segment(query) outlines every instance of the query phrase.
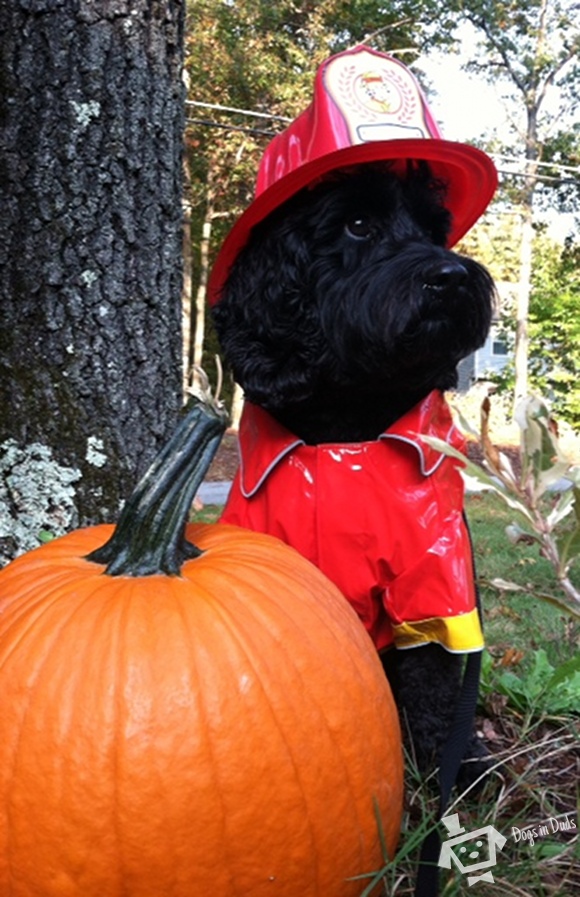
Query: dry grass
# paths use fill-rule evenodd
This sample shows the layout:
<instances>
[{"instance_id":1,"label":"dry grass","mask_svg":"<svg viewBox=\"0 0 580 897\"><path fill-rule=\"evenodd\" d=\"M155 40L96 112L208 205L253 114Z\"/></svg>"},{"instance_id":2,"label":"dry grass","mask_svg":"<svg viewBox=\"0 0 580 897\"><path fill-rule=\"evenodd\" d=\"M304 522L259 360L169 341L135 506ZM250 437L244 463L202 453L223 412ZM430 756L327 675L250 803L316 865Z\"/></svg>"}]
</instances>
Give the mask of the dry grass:
<instances>
[{"instance_id":1,"label":"dry grass","mask_svg":"<svg viewBox=\"0 0 580 897\"><path fill-rule=\"evenodd\" d=\"M479 722L487 728L488 744L493 744L494 767L483 784L483 790L476 795L466 792L457 796L447 812L459 814L459 821L467 833L491 825L507 839L492 870L493 882L478 881L476 892L481 897L495 897L499 894L517 897L571 897L580 886L580 845L578 831L578 791L580 779L580 722L571 720L544 719L524 728L523 720L503 709L500 716L487 716ZM374 890L373 894L406 897L413 895L418 851L407 852L405 841L426 828L426 821L436 813L436 801L424 784L418 784L412 770L407 775L407 807L400 854L388 871L381 889ZM467 876L454 868L440 872L440 897L466 894L468 890ZM552 832L554 818L564 825L567 818L574 827ZM534 829L537 835L532 845L529 835ZM443 841L447 835L444 827L440 826Z\"/></svg>"}]
</instances>

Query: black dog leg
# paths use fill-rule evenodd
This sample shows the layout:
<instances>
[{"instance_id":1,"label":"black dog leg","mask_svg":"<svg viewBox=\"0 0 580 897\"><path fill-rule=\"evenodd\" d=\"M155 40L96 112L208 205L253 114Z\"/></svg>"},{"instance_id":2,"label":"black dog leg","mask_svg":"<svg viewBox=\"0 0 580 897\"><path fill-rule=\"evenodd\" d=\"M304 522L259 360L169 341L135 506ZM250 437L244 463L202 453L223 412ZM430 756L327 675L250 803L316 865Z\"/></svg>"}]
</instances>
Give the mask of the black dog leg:
<instances>
[{"instance_id":1,"label":"black dog leg","mask_svg":"<svg viewBox=\"0 0 580 897\"><path fill-rule=\"evenodd\" d=\"M453 721L457 699L461 688L463 656L449 653L437 644L430 644L407 650L392 649L382 654L381 659L399 709L404 737L408 742L411 753L422 775L432 772L439 764L441 753ZM457 783L461 791L467 788L487 769L487 750L474 732L466 749L462 766Z\"/></svg>"}]
</instances>

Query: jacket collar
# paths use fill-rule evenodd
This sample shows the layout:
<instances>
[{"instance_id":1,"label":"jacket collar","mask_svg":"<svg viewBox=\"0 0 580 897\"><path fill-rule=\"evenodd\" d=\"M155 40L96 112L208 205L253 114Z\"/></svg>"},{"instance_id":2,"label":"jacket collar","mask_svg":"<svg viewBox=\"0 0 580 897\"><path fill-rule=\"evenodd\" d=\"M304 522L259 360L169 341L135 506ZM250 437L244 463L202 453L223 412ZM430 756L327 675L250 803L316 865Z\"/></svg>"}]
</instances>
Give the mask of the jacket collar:
<instances>
[{"instance_id":1,"label":"jacket collar","mask_svg":"<svg viewBox=\"0 0 580 897\"><path fill-rule=\"evenodd\" d=\"M279 462L294 449L306 443L285 428L263 409L246 400L240 423L239 437L240 459L240 486L243 496L248 498L255 494ZM458 448L462 448L464 444L463 437L454 425L448 404L440 391L434 390L380 435L378 440L397 440L412 445L418 452L421 473L425 476L431 476L443 460L445 455L421 441L421 436L435 436Z\"/></svg>"}]
</instances>

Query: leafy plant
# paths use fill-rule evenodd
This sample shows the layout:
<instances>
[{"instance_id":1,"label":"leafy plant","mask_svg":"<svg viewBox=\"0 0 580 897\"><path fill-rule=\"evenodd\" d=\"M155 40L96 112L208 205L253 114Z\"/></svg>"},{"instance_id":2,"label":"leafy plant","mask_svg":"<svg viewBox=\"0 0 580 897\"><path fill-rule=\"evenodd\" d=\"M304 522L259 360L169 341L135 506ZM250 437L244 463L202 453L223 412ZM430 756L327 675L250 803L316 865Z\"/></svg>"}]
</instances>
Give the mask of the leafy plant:
<instances>
[{"instance_id":1,"label":"leafy plant","mask_svg":"<svg viewBox=\"0 0 580 897\"><path fill-rule=\"evenodd\" d=\"M498 693L507 697L510 704L518 711L535 716L541 715L576 714L580 707L580 654L554 668L551 664L544 648L533 652L531 664L521 676L510 669L495 666L490 655L485 653L482 665L482 678L481 682L483 694Z\"/></svg>"},{"instance_id":2,"label":"leafy plant","mask_svg":"<svg viewBox=\"0 0 580 897\"><path fill-rule=\"evenodd\" d=\"M580 467L570 464L559 446L557 427L550 414L547 404L539 397L528 397L521 402L516 412L516 419L521 431L519 456L521 471L517 472L509 457L492 443L489 433L490 398L486 397L482 403L480 439L484 457L484 466L466 459L464 455L439 439L429 438L425 441L442 452L461 461L466 479L473 479L480 489L488 490L499 496L515 514L515 520L505 530L511 543L537 543L541 555L548 560L554 572L559 587L564 594L564 600L546 593L535 593L539 597L580 620L580 591L570 579L569 570L580 554ZM521 585L497 578L491 583L505 591L522 591ZM466 430L471 430L466 421L461 421Z\"/></svg>"}]
</instances>

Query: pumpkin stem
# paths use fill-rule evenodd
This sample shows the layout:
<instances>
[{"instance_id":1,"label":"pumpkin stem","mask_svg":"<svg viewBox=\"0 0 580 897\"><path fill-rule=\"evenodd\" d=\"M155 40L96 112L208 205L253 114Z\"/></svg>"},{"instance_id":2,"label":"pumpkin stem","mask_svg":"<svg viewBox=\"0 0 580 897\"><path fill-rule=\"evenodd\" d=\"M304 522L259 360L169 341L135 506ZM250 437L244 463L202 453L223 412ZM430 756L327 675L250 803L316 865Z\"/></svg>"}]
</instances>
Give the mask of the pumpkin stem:
<instances>
[{"instance_id":1,"label":"pumpkin stem","mask_svg":"<svg viewBox=\"0 0 580 897\"><path fill-rule=\"evenodd\" d=\"M156 574L179 575L183 563L188 559L197 557L203 552L185 538L185 529L194 496L202 482L220 443L227 424L227 414L218 400L212 397L204 374L203 395L190 400L185 414L168 442L161 450L123 507L117 526L108 542L88 555L88 560L107 565L105 573L112 576L144 576Z\"/></svg>"}]
</instances>

